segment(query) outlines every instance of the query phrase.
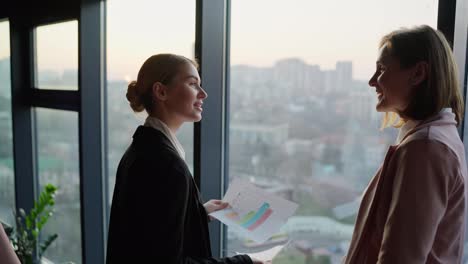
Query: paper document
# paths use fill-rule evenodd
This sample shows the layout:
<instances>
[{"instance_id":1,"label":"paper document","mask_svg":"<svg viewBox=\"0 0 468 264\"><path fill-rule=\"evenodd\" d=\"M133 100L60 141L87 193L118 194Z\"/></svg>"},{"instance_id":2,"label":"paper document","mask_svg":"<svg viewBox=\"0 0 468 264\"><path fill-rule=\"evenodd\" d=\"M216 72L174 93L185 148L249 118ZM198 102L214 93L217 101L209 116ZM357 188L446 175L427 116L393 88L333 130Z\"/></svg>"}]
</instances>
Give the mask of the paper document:
<instances>
[{"instance_id":1,"label":"paper document","mask_svg":"<svg viewBox=\"0 0 468 264\"><path fill-rule=\"evenodd\" d=\"M228 202L229 206L225 209L211 213L210 216L214 217L228 226L236 229L242 235L258 243L262 243L280 230L281 226L285 224L288 218L294 214L298 206L297 204L277 196L257 187L245 180L236 179L230 185L222 201Z\"/></svg>"},{"instance_id":2,"label":"paper document","mask_svg":"<svg viewBox=\"0 0 468 264\"><path fill-rule=\"evenodd\" d=\"M273 260L278 254L285 246L287 243L283 245L279 245L266 250L260 252L250 253L246 253L236 252L236 254L246 254L250 256L252 258L266 262L270 261L271 263Z\"/></svg>"}]
</instances>

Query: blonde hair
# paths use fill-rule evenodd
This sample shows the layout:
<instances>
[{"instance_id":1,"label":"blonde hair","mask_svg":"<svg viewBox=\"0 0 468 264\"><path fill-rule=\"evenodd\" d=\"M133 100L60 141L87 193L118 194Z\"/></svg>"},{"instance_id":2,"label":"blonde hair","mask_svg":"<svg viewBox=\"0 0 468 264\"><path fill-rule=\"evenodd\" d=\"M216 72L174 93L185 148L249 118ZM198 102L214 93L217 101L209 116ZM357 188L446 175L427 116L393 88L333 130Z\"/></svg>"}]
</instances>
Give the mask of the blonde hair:
<instances>
[{"instance_id":1,"label":"blonde hair","mask_svg":"<svg viewBox=\"0 0 468 264\"><path fill-rule=\"evenodd\" d=\"M407 121L401 116L417 120L423 120L431 116L436 114L446 107L450 107L455 115L457 123L460 124L464 113L464 107L463 98L459 87L457 66L450 47L446 39L442 33L426 25L424 25L408 29L405 28L391 32L383 37L379 45L380 48L385 47L389 52L390 56L399 59L401 68L406 69L413 66L418 62L425 61L428 65L427 79L421 83L417 90L415 88L410 96L410 102L404 111L399 113L387 112L383 119L381 128L392 126L396 127L400 127Z\"/></svg>"},{"instance_id":2,"label":"blonde hair","mask_svg":"<svg viewBox=\"0 0 468 264\"><path fill-rule=\"evenodd\" d=\"M180 66L188 63L194 65L198 70L198 64L194 61L180 55L170 54L158 54L150 57L145 61L139 70L137 80L129 83L126 95L127 100L129 101L130 105L134 112L141 112L145 110L149 113L153 110L154 104L152 89L154 83L159 82L165 85L169 84L180 70Z\"/></svg>"}]
</instances>

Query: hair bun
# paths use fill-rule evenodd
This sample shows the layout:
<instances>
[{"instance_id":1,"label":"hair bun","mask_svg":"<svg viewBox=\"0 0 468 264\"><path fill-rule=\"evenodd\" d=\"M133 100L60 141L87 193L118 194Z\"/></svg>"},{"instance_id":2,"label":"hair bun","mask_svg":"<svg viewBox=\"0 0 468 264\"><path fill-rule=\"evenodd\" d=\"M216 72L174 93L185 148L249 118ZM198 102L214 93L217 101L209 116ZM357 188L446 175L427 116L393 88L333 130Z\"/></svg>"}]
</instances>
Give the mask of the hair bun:
<instances>
[{"instance_id":1,"label":"hair bun","mask_svg":"<svg viewBox=\"0 0 468 264\"><path fill-rule=\"evenodd\" d=\"M126 95L127 100L130 102L130 106L133 110L135 112L141 112L144 110L144 106L142 102L141 97L138 91L137 81L132 81L128 86L127 92Z\"/></svg>"}]
</instances>

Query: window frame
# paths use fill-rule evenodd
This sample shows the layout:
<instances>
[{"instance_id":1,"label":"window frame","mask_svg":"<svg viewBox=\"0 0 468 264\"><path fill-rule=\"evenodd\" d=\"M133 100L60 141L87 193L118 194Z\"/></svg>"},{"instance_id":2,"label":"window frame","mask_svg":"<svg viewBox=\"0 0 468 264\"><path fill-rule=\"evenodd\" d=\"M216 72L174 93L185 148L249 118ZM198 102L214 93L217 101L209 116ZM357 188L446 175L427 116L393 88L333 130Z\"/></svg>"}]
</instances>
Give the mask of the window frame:
<instances>
[{"instance_id":1,"label":"window frame","mask_svg":"<svg viewBox=\"0 0 468 264\"><path fill-rule=\"evenodd\" d=\"M79 125L80 166L81 242L83 263L105 263L108 213L107 194L108 190L106 178L106 116L105 107L106 81L105 24L105 1L95 0L56 2L58 1L42 1L31 3L27 10L18 3L12 4L2 15L10 20L11 63L13 139L15 170L16 209L23 208L27 211L31 209L38 194L38 178L35 121L34 107L78 112ZM36 89L34 81L35 67L35 42L34 29L38 26L69 21L78 20L78 91L71 91Z\"/></svg>"}]
</instances>

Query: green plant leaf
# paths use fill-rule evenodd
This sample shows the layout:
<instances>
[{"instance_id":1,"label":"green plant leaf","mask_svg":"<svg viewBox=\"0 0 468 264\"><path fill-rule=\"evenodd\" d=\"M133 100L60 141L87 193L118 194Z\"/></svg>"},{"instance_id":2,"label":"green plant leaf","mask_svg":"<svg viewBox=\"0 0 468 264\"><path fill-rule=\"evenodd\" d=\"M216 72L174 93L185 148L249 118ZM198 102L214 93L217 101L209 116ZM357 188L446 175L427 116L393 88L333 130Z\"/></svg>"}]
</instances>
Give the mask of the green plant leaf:
<instances>
[{"instance_id":1,"label":"green plant leaf","mask_svg":"<svg viewBox=\"0 0 468 264\"><path fill-rule=\"evenodd\" d=\"M45 187L46 192L49 193L55 193L57 191L57 187L51 184L47 184Z\"/></svg>"},{"instance_id":2,"label":"green plant leaf","mask_svg":"<svg viewBox=\"0 0 468 264\"><path fill-rule=\"evenodd\" d=\"M58 235L56 234L54 234L50 236L41 244L40 249L40 256L42 256L42 255L47 249L58 237Z\"/></svg>"},{"instance_id":3,"label":"green plant leaf","mask_svg":"<svg viewBox=\"0 0 468 264\"><path fill-rule=\"evenodd\" d=\"M13 245L16 253L22 264L23 263L33 263L33 254L36 249L39 242L38 240L42 229L53 214L53 207L55 204L55 193L58 189L49 183L40 194L38 198L34 203L34 207L30 210L28 215L21 207L18 211L13 210L13 214L15 217L16 228L9 232L9 238ZM44 243L40 244L38 255L42 255L50 245L59 236L56 234L49 237Z\"/></svg>"}]
</instances>

